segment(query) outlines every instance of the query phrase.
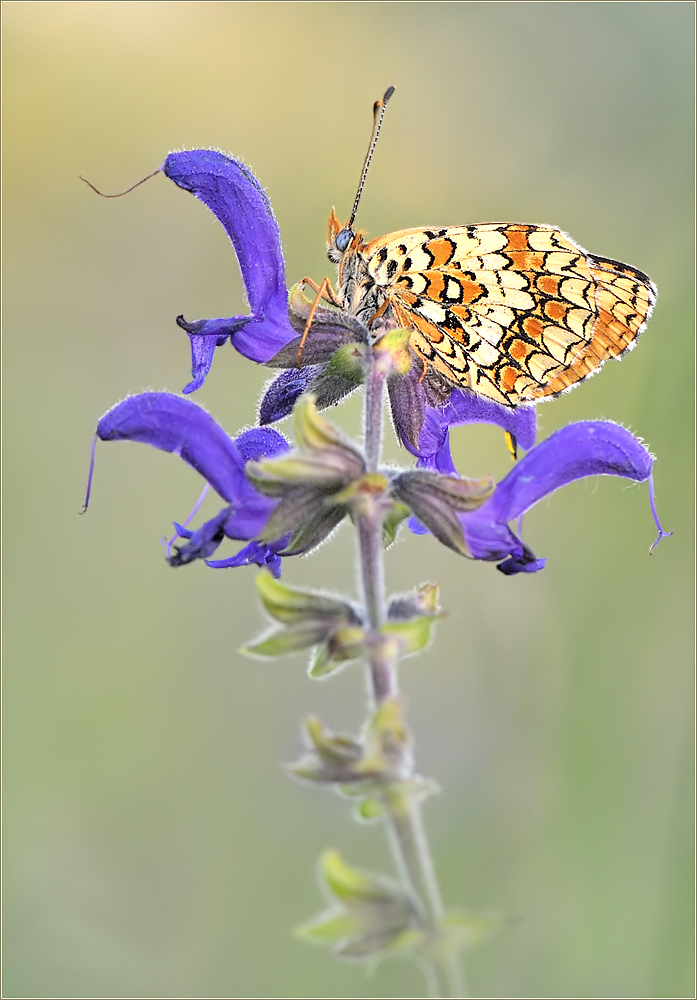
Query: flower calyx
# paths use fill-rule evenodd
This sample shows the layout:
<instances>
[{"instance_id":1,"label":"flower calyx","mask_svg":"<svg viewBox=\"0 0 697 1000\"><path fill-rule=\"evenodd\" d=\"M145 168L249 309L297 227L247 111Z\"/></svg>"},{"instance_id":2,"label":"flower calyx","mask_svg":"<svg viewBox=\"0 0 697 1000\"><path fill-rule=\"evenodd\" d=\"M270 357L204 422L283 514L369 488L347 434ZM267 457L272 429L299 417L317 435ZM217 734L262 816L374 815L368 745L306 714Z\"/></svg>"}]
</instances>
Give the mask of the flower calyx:
<instances>
[{"instance_id":1,"label":"flower calyx","mask_svg":"<svg viewBox=\"0 0 697 1000\"><path fill-rule=\"evenodd\" d=\"M359 819L370 820L382 814L385 799L392 794L404 795L422 791L426 782L412 775L411 739L402 717L401 705L397 699L387 699L376 711L358 738L327 730L316 717L306 719L305 730L308 753L289 767L290 773L304 781L335 786L346 796L359 800L357 811Z\"/></svg>"},{"instance_id":2,"label":"flower calyx","mask_svg":"<svg viewBox=\"0 0 697 1000\"><path fill-rule=\"evenodd\" d=\"M296 929L296 936L312 944L330 946L335 955L348 960L366 960L398 950L404 940L417 926L417 915L413 905L402 888L394 881L378 874L361 871L348 866L337 851L327 850L321 855L319 867L320 882L331 907L314 919Z\"/></svg>"},{"instance_id":3,"label":"flower calyx","mask_svg":"<svg viewBox=\"0 0 697 1000\"><path fill-rule=\"evenodd\" d=\"M379 371L387 377L405 375L410 372L416 359L408 347L412 331L401 327L396 327L388 330L374 341L372 349L374 361Z\"/></svg>"},{"instance_id":4,"label":"flower calyx","mask_svg":"<svg viewBox=\"0 0 697 1000\"><path fill-rule=\"evenodd\" d=\"M464 556L470 555L458 514L477 510L495 490L494 481L489 477L477 480L461 478L420 469L400 473L393 481L393 494L408 507L422 524L445 546Z\"/></svg>"},{"instance_id":5,"label":"flower calyx","mask_svg":"<svg viewBox=\"0 0 697 1000\"><path fill-rule=\"evenodd\" d=\"M358 344L366 346L370 343L370 334L365 325L355 316L345 311L323 298L313 311L311 328L300 351L300 345L306 326L314 305L314 296L307 297L302 281L290 289L288 300L288 315L291 325L298 336L284 347L266 364L271 367L289 368L328 363L339 349L347 345Z\"/></svg>"},{"instance_id":6,"label":"flower calyx","mask_svg":"<svg viewBox=\"0 0 697 1000\"><path fill-rule=\"evenodd\" d=\"M439 587L434 584L425 584L412 593L393 597L390 601L388 608L387 622L381 629L382 635L395 644L397 648L392 650L393 654L401 658L420 652L428 646L431 640L436 621L444 616L438 605Z\"/></svg>"},{"instance_id":7,"label":"flower calyx","mask_svg":"<svg viewBox=\"0 0 697 1000\"><path fill-rule=\"evenodd\" d=\"M311 328L305 337L306 326L316 302L304 294L302 283L291 288L288 305L289 326L297 333L267 363L269 367L284 369L268 386L260 404L259 421L263 425L282 419L291 413L296 402L303 393L313 392L318 410L336 404L362 384L365 376L365 365L370 337L368 330L358 319L322 299L312 314Z\"/></svg>"},{"instance_id":8,"label":"flower calyx","mask_svg":"<svg viewBox=\"0 0 697 1000\"><path fill-rule=\"evenodd\" d=\"M365 462L361 453L350 444L337 429L319 416L314 397L310 395L301 398L295 408L296 435L299 449L281 458L247 463L246 474L258 492L280 500L260 536L260 540L267 541L289 536L283 555L299 554L309 551L324 541L348 513L349 507L344 491L364 475Z\"/></svg>"},{"instance_id":9,"label":"flower calyx","mask_svg":"<svg viewBox=\"0 0 697 1000\"><path fill-rule=\"evenodd\" d=\"M290 587L282 583L266 570L262 570L256 577L257 588L267 614L283 625L241 650L249 655L272 658L289 654L300 650L318 648L310 668L311 676L320 677L330 672L346 661L360 656L363 650L363 629L360 614L349 602L323 593ZM316 664L322 658L322 669L314 672Z\"/></svg>"},{"instance_id":10,"label":"flower calyx","mask_svg":"<svg viewBox=\"0 0 697 1000\"><path fill-rule=\"evenodd\" d=\"M407 954L424 959L447 960L462 950L469 949L484 943L512 919L499 911L480 912L458 909L448 910L435 926L426 926L422 915L400 886L384 876L351 868L336 850L327 850L321 856L319 866L320 881L330 907L315 918L296 929L296 935L311 944L329 946L335 955L349 960L378 961Z\"/></svg>"}]
</instances>

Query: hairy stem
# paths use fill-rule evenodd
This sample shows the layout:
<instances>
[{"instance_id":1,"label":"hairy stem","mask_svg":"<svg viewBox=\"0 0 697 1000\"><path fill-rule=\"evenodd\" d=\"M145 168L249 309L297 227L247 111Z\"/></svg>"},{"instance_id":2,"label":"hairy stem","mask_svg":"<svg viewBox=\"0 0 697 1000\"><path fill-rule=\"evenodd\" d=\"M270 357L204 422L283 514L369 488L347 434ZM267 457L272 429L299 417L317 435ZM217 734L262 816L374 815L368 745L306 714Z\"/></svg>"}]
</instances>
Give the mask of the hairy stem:
<instances>
[{"instance_id":1,"label":"hairy stem","mask_svg":"<svg viewBox=\"0 0 697 1000\"><path fill-rule=\"evenodd\" d=\"M384 794L384 803L393 856L403 884L424 927L435 932L444 911L443 904L423 825L420 804L416 796L404 790L414 771L411 763L405 781L387 787ZM358 519L359 561L367 621L370 629L368 658L371 697L376 706L398 694L397 659L382 640L380 630L386 619L382 532L382 516L376 506ZM371 362L366 381L364 421L364 445L369 473L377 471L380 462L384 374ZM436 951L423 968L433 997L467 997L457 957L449 953L441 955Z\"/></svg>"}]
</instances>

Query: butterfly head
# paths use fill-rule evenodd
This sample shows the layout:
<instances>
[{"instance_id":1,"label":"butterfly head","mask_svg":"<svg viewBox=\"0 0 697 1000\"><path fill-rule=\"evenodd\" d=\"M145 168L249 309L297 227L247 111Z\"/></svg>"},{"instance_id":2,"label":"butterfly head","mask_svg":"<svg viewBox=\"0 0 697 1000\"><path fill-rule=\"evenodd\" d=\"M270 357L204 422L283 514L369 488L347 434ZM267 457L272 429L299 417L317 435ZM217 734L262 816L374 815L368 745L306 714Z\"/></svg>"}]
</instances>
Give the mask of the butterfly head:
<instances>
[{"instance_id":1,"label":"butterfly head","mask_svg":"<svg viewBox=\"0 0 697 1000\"><path fill-rule=\"evenodd\" d=\"M339 264L347 250L357 250L362 244L363 233L360 231L356 232L348 222L342 228L333 208L328 221L327 240L327 256L332 263Z\"/></svg>"}]
</instances>

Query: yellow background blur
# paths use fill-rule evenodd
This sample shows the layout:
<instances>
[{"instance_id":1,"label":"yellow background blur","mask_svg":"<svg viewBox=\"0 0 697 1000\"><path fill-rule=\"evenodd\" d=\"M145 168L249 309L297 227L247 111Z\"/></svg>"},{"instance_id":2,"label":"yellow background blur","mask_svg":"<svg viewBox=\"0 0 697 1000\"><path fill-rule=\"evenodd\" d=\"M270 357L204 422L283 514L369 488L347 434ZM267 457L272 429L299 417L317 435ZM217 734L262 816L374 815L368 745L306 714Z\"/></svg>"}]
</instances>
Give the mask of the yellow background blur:
<instances>
[{"instance_id":1,"label":"yellow background blur","mask_svg":"<svg viewBox=\"0 0 697 1000\"><path fill-rule=\"evenodd\" d=\"M447 903L505 910L521 918L468 960L475 996L692 997L691 846L693 29L692 3L3 3L4 32L5 383L5 997L395 997L421 995L423 979L409 963L384 964L373 976L293 940L289 929L323 907L313 868L323 847L337 846L353 865L390 869L381 829L350 822L350 805L336 796L292 784L279 766L300 753L299 721L312 710L333 728L357 728L364 713L364 681L356 666L324 685L309 681L302 657L265 664L241 658L235 650L264 627L249 569L215 573L201 564L169 570L158 540L187 514L201 487L196 473L171 456L135 445L98 447L92 507L78 518L95 420L122 396L151 387L179 391L189 378L188 340L173 321L242 312L241 283L227 237L205 208L160 176L121 201L101 201L78 181L79 172L107 191L121 190L158 166L174 147L219 146L251 163L271 197L283 234L289 280L332 273L323 249L330 205L347 217L369 134L372 103L390 82L397 86L357 221L374 236L404 227L501 219L555 223L592 251L644 268L659 286L658 307L638 350L576 391L539 409L543 436L572 419L611 418L643 437L657 456L656 489L663 524L676 533L647 557L655 533L646 490L616 479L579 482L541 505L526 519L526 540L549 564L539 575L504 578L492 565L467 563L426 538L404 537L388 558L392 589L439 579L448 615L429 654L406 662L401 673L422 772L443 785L425 813ZM197 398L233 434L251 422L267 372L225 348ZM353 589L352 537L346 527L317 556L285 564L287 581ZM462 473L504 475L510 463L500 431L479 426L454 432L454 453ZM359 401L353 399L334 415L351 432L359 428Z\"/></svg>"}]
</instances>

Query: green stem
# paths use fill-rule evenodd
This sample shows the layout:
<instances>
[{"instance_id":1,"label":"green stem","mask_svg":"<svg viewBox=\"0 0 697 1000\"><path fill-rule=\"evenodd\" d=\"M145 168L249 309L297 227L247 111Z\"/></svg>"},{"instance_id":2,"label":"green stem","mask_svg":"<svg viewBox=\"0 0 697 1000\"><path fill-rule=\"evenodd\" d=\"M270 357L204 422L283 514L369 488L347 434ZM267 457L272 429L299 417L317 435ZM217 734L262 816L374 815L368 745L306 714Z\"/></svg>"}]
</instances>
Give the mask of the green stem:
<instances>
[{"instance_id":1,"label":"green stem","mask_svg":"<svg viewBox=\"0 0 697 1000\"><path fill-rule=\"evenodd\" d=\"M423 824L420 805L416 797L403 789L413 774L412 764L404 781L387 787L383 796L393 856L402 881L423 926L435 934L444 911L443 904ZM376 706L398 695L397 659L388 653L380 631L386 619L382 532L382 516L376 506L358 518L359 557L366 616L369 627L368 640L371 696ZM366 382L364 421L364 443L368 472L376 472L380 462L384 375L371 360ZM439 955L437 951L423 966L432 997L467 997L457 956L450 953Z\"/></svg>"}]
</instances>

